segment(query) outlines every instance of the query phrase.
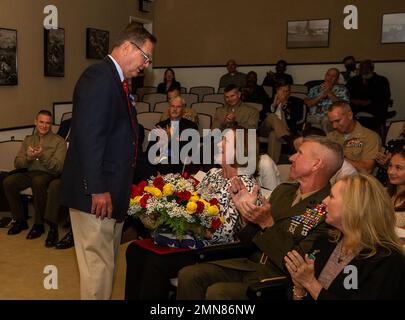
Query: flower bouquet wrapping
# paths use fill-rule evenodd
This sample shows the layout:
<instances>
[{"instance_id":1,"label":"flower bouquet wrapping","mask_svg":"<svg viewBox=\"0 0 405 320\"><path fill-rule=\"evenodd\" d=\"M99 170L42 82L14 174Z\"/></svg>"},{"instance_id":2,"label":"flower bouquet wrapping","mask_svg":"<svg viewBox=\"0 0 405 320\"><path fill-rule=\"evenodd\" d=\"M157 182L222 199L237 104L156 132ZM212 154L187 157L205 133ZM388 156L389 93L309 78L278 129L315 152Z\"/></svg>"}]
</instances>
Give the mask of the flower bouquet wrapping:
<instances>
[{"instance_id":1,"label":"flower bouquet wrapping","mask_svg":"<svg viewBox=\"0 0 405 320\"><path fill-rule=\"evenodd\" d=\"M177 247L198 248L203 247L203 240L208 237L210 233L221 227L224 221L218 200L207 192L197 193L198 181L192 176L176 174L169 174L157 177L147 181L143 181L138 184L133 186L131 194L130 204L128 215L133 216L140 219L147 228L154 230L154 239L155 243L172 247Z\"/></svg>"}]
</instances>

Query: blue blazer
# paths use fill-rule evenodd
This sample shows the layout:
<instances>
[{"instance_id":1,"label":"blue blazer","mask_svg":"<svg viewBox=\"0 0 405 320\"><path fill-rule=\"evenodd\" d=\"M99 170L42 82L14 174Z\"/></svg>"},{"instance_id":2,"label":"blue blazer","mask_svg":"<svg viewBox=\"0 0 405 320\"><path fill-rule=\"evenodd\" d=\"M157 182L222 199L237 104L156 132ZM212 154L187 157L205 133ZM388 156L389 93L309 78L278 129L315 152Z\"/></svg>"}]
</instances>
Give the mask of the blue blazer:
<instances>
[{"instance_id":1,"label":"blue blazer","mask_svg":"<svg viewBox=\"0 0 405 320\"><path fill-rule=\"evenodd\" d=\"M61 203L66 206L90 213L92 200L92 195L107 192L111 193L113 208L113 218L122 219L127 212L135 164L134 154L137 147L138 125L136 119L136 110L132 107L134 127L130 118L126 95L114 64L110 57L105 57L102 62L92 65L85 70L79 79L74 90L73 104L72 125L70 137L70 143L64 165L61 188Z\"/></svg>"}]
</instances>

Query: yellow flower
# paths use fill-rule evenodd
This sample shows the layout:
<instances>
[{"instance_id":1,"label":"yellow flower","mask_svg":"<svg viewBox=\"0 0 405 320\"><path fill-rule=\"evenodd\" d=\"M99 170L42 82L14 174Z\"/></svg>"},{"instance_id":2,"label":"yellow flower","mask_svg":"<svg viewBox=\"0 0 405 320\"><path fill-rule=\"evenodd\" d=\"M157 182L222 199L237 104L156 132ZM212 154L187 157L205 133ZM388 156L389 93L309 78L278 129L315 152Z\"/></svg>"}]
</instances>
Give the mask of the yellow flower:
<instances>
[{"instance_id":1,"label":"yellow flower","mask_svg":"<svg viewBox=\"0 0 405 320\"><path fill-rule=\"evenodd\" d=\"M210 206L210 203L205 200L201 198L202 199L199 199L200 202L201 200L202 204L203 202L206 207L207 208L211 207Z\"/></svg>"},{"instance_id":2,"label":"yellow flower","mask_svg":"<svg viewBox=\"0 0 405 320\"><path fill-rule=\"evenodd\" d=\"M130 199L130 206L134 206L132 205L137 204L139 203L141 198L143 197L141 196L137 196L135 197Z\"/></svg>"},{"instance_id":3,"label":"yellow flower","mask_svg":"<svg viewBox=\"0 0 405 320\"><path fill-rule=\"evenodd\" d=\"M197 203L196 202L200 200L200 198L198 196L194 195L190 197L189 201L193 202Z\"/></svg>"},{"instance_id":4,"label":"yellow flower","mask_svg":"<svg viewBox=\"0 0 405 320\"><path fill-rule=\"evenodd\" d=\"M188 202L186 208L188 213L191 214L195 213L197 209L197 204L194 202L190 202L192 201Z\"/></svg>"},{"instance_id":5,"label":"yellow flower","mask_svg":"<svg viewBox=\"0 0 405 320\"><path fill-rule=\"evenodd\" d=\"M172 185L168 184L165 184L163 188L163 196L169 196L173 195L173 189Z\"/></svg>"},{"instance_id":6,"label":"yellow flower","mask_svg":"<svg viewBox=\"0 0 405 320\"><path fill-rule=\"evenodd\" d=\"M219 211L219 210L218 206L214 205L212 207L211 205L208 209L208 213L213 216L214 216L218 215Z\"/></svg>"},{"instance_id":7,"label":"yellow flower","mask_svg":"<svg viewBox=\"0 0 405 320\"><path fill-rule=\"evenodd\" d=\"M160 199L162 197L162 193L159 188L147 186L144 189L144 191L149 193L153 196Z\"/></svg>"}]
</instances>

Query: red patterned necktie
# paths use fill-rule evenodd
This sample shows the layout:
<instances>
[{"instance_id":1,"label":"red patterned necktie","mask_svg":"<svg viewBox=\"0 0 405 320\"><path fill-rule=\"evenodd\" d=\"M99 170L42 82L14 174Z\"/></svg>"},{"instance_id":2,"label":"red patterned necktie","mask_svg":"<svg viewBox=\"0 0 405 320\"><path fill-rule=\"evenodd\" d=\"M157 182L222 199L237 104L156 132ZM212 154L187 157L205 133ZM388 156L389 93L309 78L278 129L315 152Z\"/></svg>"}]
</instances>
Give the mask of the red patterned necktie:
<instances>
[{"instance_id":1,"label":"red patterned necktie","mask_svg":"<svg viewBox=\"0 0 405 320\"><path fill-rule=\"evenodd\" d=\"M136 133L136 129L134 117L132 111L132 107L129 96L129 89L128 84L125 79L122 81L122 85L126 95L128 110L131 122L132 128L134 132L135 136L134 143L135 141L135 153L134 160L135 166L137 161L138 147L138 138Z\"/></svg>"}]
</instances>

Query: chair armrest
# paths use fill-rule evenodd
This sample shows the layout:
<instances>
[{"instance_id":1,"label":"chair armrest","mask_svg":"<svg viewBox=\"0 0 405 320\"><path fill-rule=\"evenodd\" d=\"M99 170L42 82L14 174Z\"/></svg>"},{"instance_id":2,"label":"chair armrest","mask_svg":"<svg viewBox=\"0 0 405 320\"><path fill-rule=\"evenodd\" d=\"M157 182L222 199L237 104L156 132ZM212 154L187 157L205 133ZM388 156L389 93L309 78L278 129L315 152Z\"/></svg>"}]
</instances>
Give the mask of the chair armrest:
<instances>
[{"instance_id":1,"label":"chair armrest","mask_svg":"<svg viewBox=\"0 0 405 320\"><path fill-rule=\"evenodd\" d=\"M247 292L247 296L252 300L288 300L288 284L289 282L286 276L281 276L279 277L275 277L263 279L256 283L249 285Z\"/></svg>"},{"instance_id":2,"label":"chair armrest","mask_svg":"<svg viewBox=\"0 0 405 320\"><path fill-rule=\"evenodd\" d=\"M228 244L209 246L196 251L198 258L198 262L202 262L227 259L247 257L255 251L254 247L250 245L243 244L240 242L236 242Z\"/></svg>"}]
</instances>

